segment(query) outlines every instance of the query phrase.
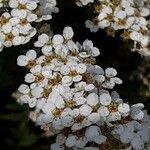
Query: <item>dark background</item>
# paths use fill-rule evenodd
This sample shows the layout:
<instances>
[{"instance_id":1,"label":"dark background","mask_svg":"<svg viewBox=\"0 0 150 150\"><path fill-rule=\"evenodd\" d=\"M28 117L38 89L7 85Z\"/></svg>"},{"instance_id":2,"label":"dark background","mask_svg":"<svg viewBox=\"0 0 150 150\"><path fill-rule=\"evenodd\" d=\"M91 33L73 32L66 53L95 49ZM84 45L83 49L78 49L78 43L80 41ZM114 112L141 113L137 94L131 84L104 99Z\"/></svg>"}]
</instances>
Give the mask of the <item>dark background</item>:
<instances>
[{"instance_id":1,"label":"dark background","mask_svg":"<svg viewBox=\"0 0 150 150\"><path fill-rule=\"evenodd\" d=\"M59 33L61 34L64 27L69 26L73 27L74 33L74 40L82 43L85 39L89 39L93 41L94 45L100 49L101 55L97 59L97 64L104 68L111 67L116 68L118 72L118 76L123 80L123 84L115 87L115 90L119 92L122 99L127 102L131 103L131 104L140 102L144 103L147 110L149 110L150 102L150 96L148 87L144 84L142 79L137 79L141 73L139 70L140 65L143 69L147 65L148 61L145 61L145 58L140 56L138 53L134 53L130 51L131 43L124 43L120 37L119 32L115 38L107 37L106 31L101 30L96 33L91 33L90 30L85 28L85 20L93 18L93 7L88 6L81 8L76 6L73 0L57 0L60 11L58 14L53 14L53 19L49 22L52 30L55 34ZM29 108L26 106L21 106L10 96L18 87L24 80L24 76L26 73L26 71L20 67L17 66L16 61L17 56L25 52L29 49L32 49L34 41L38 38L35 36L31 41L31 42L23 46L16 47L6 48L0 53L0 144L1 150L4 150L9 148L12 150L48 150L50 143L53 139L47 138L43 136L42 132L39 128L34 126L32 122L28 120L28 114ZM148 78L150 67L144 72L144 76Z\"/></svg>"}]
</instances>

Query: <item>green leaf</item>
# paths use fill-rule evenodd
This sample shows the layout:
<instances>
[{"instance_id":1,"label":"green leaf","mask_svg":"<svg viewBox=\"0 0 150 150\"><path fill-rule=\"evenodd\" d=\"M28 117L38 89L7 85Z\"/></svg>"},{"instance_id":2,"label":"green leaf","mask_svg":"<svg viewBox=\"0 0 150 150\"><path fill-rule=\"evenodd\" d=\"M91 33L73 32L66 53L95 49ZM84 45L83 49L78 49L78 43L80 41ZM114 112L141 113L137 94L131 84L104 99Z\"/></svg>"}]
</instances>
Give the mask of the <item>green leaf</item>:
<instances>
[{"instance_id":1,"label":"green leaf","mask_svg":"<svg viewBox=\"0 0 150 150\"><path fill-rule=\"evenodd\" d=\"M23 135L22 138L19 143L18 146L29 146L35 144L37 140L38 139L36 135L32 134L25 134L27 135Z\"/></svg>"}]
</instances>

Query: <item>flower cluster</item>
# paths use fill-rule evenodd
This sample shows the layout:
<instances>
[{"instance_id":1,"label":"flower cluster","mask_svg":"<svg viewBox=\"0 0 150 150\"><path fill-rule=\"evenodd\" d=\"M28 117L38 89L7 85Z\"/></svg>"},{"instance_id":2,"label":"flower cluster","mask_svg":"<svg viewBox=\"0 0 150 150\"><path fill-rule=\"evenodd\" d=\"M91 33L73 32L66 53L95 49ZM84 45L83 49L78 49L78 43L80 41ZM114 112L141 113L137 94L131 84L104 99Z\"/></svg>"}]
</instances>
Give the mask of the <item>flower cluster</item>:
<instances>
[{"instance_id":1,"label":"flower cluster","mask_svg":"<svg viewBox=\"0 0 150 150\"><path fill-rule=\"evenodd\" d=\"M76 0L76 4L80 7L87 5L90 3L93 3L95 1L93 0Z\"/></svg>"},{"instance_id":2,"label":"flower cluster","mask_svg":"<svg viewBox=\"0 0 150 150\"><path fill-rule=\"evenodd\" d=\"M141 150L139 149L146 150L147 144L144 149L144 144L149 142L150 138L150 133L148 125L148 122L150 125L150 115L149 117L145 111L144 112L145 117L141 120L135 120L129 121L125 120L121 120L121 123L119 122L113 126L109 126L108 124L102 124L102 123L89 126L88 127L78 131L72 132L68 129L62 131L57 135L55 143L51 144L50 149L53 150L66 150L64 149L75 150L113 150ZM140 108L139 107L141 106L132 106L137 108L134 109Z\"/></svg>"},{"instance_id":3,"label":"flower cluster","mask_svg":"<svg viewBox=\"0 0 150 150\"><path fill-rule=\"evenodd\" d=\"M114 149L123 149L128 147L132 147L136 149L141 149L144 145L148 143L150 139L149 134L149 127L150 123L146 111L142 111L143 107L143 104L136 104L131 106L120 98L118 93L112 90L115 84L121 84L122 80L116 76L118 72L113 68L108 68L104 70L99 66L96 63L95 57L99 55L100 53L99 49L93 46L93 42L89 40L85 40L82 45L79 43L72 40L74 34L71 27L65 27L63 31L63 35L57 34L52 37L42 33L38 38L38 41L34 43L35 49L39 49L40 53L37 53L34 49L30 50L24 55L20 55L17 59L17 64L28 69L30 71L25 76L25 84L21 84L18 90L20 92L18 102L22 104L25 103L33 110L30 114L30 118L50 135L57 134L56 142L50 146L51 150L57 150L70 149L79 150L83 149L88 150L110 149L109 146L113 144ZM136 144L136 140L142 140Z\"/></svg>"},{"instance_id":4,"label":"flower cluster","mask_svg":"<svg viewBox=\"0 0 150 150\"><path fill-rule=\"evenodd\" d=\"M147 6L149 6L144 3L144 1L132 0L98 0L100 1L96 4L95 5L95 9L97 16L92 20L87 20L86 22L86 26L88 29L89 27L92 32L96 32L100 29L106 29L107 31L108 36L110 36L114 37L116 33L116 31L120 30L120 34L124 41L133 41L134 45L132 49L132 51L137 51L141 54L145 56L149 56L150 54L150 41L149 34L150 36L149 29L149 20L147 20L147 18L150 14L150 12Z\"/></svg>"},{"instance_id":5,"label":"flower cluster","mask_svg":"<svg viewBox=\"0 0 150 150\"><path fill-rule=\"evenodd\" d=\"M1 0L0 3L0 7L6 8L0 17L0 50L1 52L4 46L8 47L19 45L25 44L30 41L31 38L35 35L37 31L35 27L33 27L33 23L36 22L40 22L43 20L49 20L52 18L51 13L54 12L58 12L58 9L54 6L56 5L56 1L55 0L51 1L45 1L47 0L42 1L30 0L10 0L4 1L6 0Z\"/></svg>"}]
</instances>

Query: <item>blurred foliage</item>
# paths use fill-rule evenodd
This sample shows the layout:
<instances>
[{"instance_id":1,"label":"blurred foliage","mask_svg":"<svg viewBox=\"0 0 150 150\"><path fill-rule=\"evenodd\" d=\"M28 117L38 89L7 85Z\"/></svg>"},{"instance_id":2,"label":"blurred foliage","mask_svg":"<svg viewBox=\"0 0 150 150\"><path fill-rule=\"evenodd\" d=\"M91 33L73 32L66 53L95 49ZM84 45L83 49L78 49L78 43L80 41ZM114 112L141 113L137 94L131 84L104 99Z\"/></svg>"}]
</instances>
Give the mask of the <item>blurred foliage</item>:
<instances>
[{"instance_id":1,"label":"blurred foliage","mask_svg":"<svg viewBox=\"0 0 150 150\"><path fill-rule=\"evenodd\" d=\"M62 33L63 28L66 26L72 26L74 30L75 35L74 37L75 41L83 42L83 40L88 38L93 41L95 46L99 47L101 51L101 55L97 59L97 63L104 68L109 67L115 67L118 71L118 75L123 81L123 85L120 85L115 88L120 94L123 99L132 103L142 102L146 105L146 109L150 109L150 91L149 86L147 86L141 81L143 80L136 77L141 73L139 67L143 62L144 58L143 58L138 54L130 51L131 43L124 43L119 36L115 38L107 37L106 32L102 30L96 33L92 33L87 29L85 27L85 20L93 17L93 11L92 7L87 6L82 8L77 7L73 1L74 0L57 0L60 11L58 14L53 15L53 19L49 22L54 33ZM14 99L10 95L17 89L19 85L23 82L26 71L16 65L16 59L19 54L25 53L28 49L32 49L34 41L38 38L35 36L30 43L23 46L9 48L5 48L0 54L0 104L0 142L2 150L9 148L12 150L24 150L28 149L37 150L48 150L51 139L42 136L42 131L31 122L28 119L28 113L29 109L26 105L22 106L16 103ZM150 71L148 68L144 74L148 75ZM150 63L144 60L145 64Z\"/></svg>"}]
</instances>

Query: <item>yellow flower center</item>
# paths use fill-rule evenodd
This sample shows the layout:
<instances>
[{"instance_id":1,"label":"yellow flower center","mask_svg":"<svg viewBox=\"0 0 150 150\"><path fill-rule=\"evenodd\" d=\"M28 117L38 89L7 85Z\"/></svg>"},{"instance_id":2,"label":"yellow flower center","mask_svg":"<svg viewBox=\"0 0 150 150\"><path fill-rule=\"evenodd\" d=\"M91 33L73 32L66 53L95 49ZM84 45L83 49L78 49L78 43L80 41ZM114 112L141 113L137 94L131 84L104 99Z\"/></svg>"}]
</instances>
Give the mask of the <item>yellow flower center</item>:
<instances>
[{"instance_id":1,"label":"yellow flower center","mask_svg":"<svg viewBox=\"0 0 150 150\"><path fill-rule=\"evenodd\" d=\"M93 24L97 26L99 22L97 18L93 18L95 19L92 19Z\"/></svg>"},{"instance_id":2,"label":"yellow flower center","mask_svg":"<svg viewBox=\"0 0 150 150\"><path fill-rule=\"evenodd\" d=\"M109 112L114 113L112 112L117 112L118 110L118 104L113 102L108 106L108 108Z\"/></svg>"},{"instance_id":3,"label":"yellow flower center","mask_svg":"<svg viewBox=\"0 0 150 150\"><path fill-rule=\"evenodd\" d=\"M20 10L25 9L26 9L26 4L19 4L17 8Z\"/></svg>"},{"instance_id":4,"label":"yellow flower center","mask_svg":"<svg viewBox=\"0 0 150 150\"><path fill-rule=\"evenodd\" d=\"M30 69L36 66L36 60L30 60L26 66L27 69Z\"/></svg>"},{"instance_id":5,"label":"yellow flower center","mask_svg":"<svg viewBox=\"0 0 150 150\"><path fill-rule=\"evenodd\" d=\"M75 49L71 51L71 56L78 56L78 51Z\"/></svg>"},{"instance_id":6,"label":"yellow flower center","mask_svg":"<svg viewBox=\"0 0 150 150\"><path fill-rule=\"evenodd\" d=\"M120 2L120 0L111 0L111 2L114 6L118 6Z\"/></svg>"},{"instance_id":7,"label":"yellow flower center","mask_svg":"<svg viewBox=\"0 0 150 150\"><path fill-rule=\"evenodd\" d=\"M20 24L23 26L29 23L27 19L25 18L20 20Z\"/></svg>"},{"instance_id":8,"label":"yellow flower center","mask_svg":"<svg viewBox=\"0 0 150 150\"><path fill-rule=\"evenodd\" d=\"M61 57L57 59L59 60L57 61L59 61L64 64L67 64L67 59Z\"/></svg>"},{"instance_id":9,"label":"yellow flower center","mask_svg":"<svg viewBox=\"0 0 150 150\"><path fill-rule=\"evenodd\" d=\"M96 60L93 58L87 57L89 58L86 58L82 61L86 64L92 64L92 65L96 64Z\"/></svg>"},{"instance_id":10,"label":"yellow flower center","mask_svg":"<svg viewBox=\"0 0 150 150\"><path fill-rule=\"evenodd\" d=\"M44 89L43 94L42 92L43 98L47 98L46 99L48 98L51 91L51 89Z\"/></svg>"},{"instance_id":11,"label":"yellow flower center","mask_svg":"<svg viewBox=\"0 0 150 150\"><path fill-rule=\"evenodd\" d=\"M65 106L68 108L74 109L75 108L77 103L75 101L71 100L67 101L66 100Z\"/></svg>"},{"instance_id":12,"label":"yellow flower center","mask_svg":"<svg viewBox=\"0 0 150 150\"><path fill-rule=\"evenodd\" d=\"M62 79L61 75L57 74L56 78L52 79L49 80L48 84L52 86L54 86L60 84Z\"/></svg>"},{"instance_id":13,"label":"yellow flower center","mask_svg":"<svg viewBox=\"0 0 150 150\"><path fill-rule=\"evenodd\" d=\"M92 112L97 112L100 107L100 105L98 104L94 106L92 106L93 111L92 109Z\"/></svg>"},{"instance_id":14,"label":"yellow flower center","mask_svg":"<svg viewBox=\"0 0 150 150\"><path fill-rule=\"evenodd\" d=\"M82 129L76 132L75 133L75 134L78 138L86 136L85 135L85 129Z\"/></svg>"},{"instance_id":15,"label":"yellow flower center","mask_svg":"<svg viewBox=\"0 0 150 150\"><path fill-rule=\"evenodd\" d=\"M112 28L107 28L107 32L106 30L108 36L115 37L115 33L116 31Z\"/></svg>"},{"instance_id":16,"label":"yellow flower center","mask_svg":"<svg viewBox=\"0 0 150 150\"><path fill-rule=\"evenodd\" d=\"M71 70L73 71L70 71L68 75L71 77L74 77L78 75L78 74L75 70Z\"/></svg>"},{"instance_id":17,"label":"yellow flower center","mask_svg":"<svg viewBox=\"0 0 150 150\"><path fill-rule=\"evenodd\" d=\"M127 31L124 30L123 34L121 36L123 39L123 41L128 41L130 38L130 33L131 32Z\"/></svg>"},{"instance_id":18,"label":"yellow flower center","mask_svg":"<svg viewBox=\"0 0 150 150\"><path fill-rule=\"evenodd\" d=\"M110 14L107 16L107 20L110 22L114 21L113 20L113 16L114 15Z\"/></svg>"},{"instance_id":19,"label":"yellow flower center","mask_svg":"<svg viewBox=\"0 0 150 150\"><path fill-rule=\"evenodd\" d=\"M52 113L56 118L60 117L63 111L63 109L62 109L57 108L53 110Z\"/></svg>"},{"instance_id":20,"label":"yellow flower center","mask_svg":"<svg viewBox=\"0 0 150 150\"><path fill-rule=\"evenodd\" d=\"M0 25L4 25L9 22L9 18L4 18L6 17L2 16L0 18Z\"/></svg>"},{"instance_id":21,"label":"yellow flower center","mask_svg":"<svg viewBox=\"0 0 150 150\"><path fill-rule=\"evenodd\" d=\"M137 10L134 11L134 16L139 18L140 16L141 18L141 15L139 11Z\"/></svg>"},{"instance_id":22,"label":"yellow flower center","mask_svg":"<svg viewBox=\"0 0 150 150\"><path fill-rule=\"evenodd\" d=\"M125 26L127 21L125 17L124 19L119 19L118 24L119 25L121 26Z\"/></svg>"},{"instance_id":23,"label":"yellow flower center","mask_svg":"<svg viewBox=\"0 0 150 150\"><path fill-rule=\"evenodd\" d=\"M74 118L74 122L77 123L81 123L84 119L84 117L80 115L78 115L78 116Z\"/></svg>"},{"instance_id":24,"label":"yellow flower center","mask_svg":"<svg viewBox=\"0 0 150 150\"><path fill-rule=\"evenodd\" d=\"M5 41L10 41L11 43L14 38L14 35L11 33L9 33L5 35Z\"/></svg>"},{"instance_id":25,"label":"yellow flower center","mask_svg":"<svg viewBox=\"0 0 150 150\"><path fill-rule=\"evenodd\" d=\"M39 83L43 81L44 80L44 76L42 74L38 74L37 76L36 74L35 81L37 83Z\"/></svg>"},{"instance_id":26,"label":"yellow flower center","mask_svg":"<svg viewBox=\"0 0 150 150\"><path fill-rule=\"evenodd\" d=\"M88 72L84 73L82 76L82 80L88 83L91 83L92 79L92 77L90 73Z\"/></svg>"},{"instance_id":27,"label":"yellow flower center","mask_svg":"<svg viewBox=\"0 0 150 150\"><path fill-rule=\"evenodd\" d=\"M53 59L55 58L54 55L49 55L51 56L46 56L44 60L44 65L46 65L50 64Z\"/></svg>"}]
</instances>

